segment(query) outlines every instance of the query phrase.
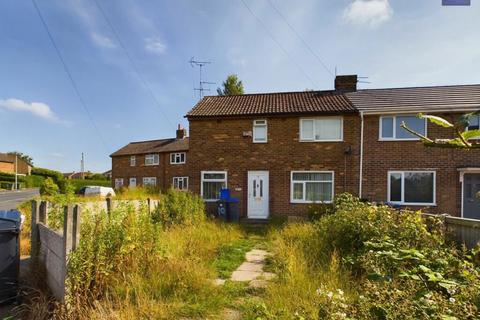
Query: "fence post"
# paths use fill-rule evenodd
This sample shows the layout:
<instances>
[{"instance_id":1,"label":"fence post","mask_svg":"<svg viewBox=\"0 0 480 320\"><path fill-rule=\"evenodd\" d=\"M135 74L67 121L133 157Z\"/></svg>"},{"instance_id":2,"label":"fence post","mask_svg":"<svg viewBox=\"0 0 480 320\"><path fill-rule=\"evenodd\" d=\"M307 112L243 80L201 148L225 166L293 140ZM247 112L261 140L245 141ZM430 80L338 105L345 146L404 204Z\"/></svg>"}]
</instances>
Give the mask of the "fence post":
<instances>
[{"instance_id":1,"label":"fence post","mask_svg":"<svg viewBox=\"0 0 480 320\"><path fill-rule=\"evenodd\" d=\"M73 236L72 232L73 230L73 209L71 205L68 205L64 207L64 226L63 231L64 245L64 249L63 251L65 255L65 259L70 251L72 250Z\"/></svg>"},{"instance_id":2,"label":"fence post","mask_svg":"<svg viewBox=\"0 0 480 320\"><path fill-rule=\"evenodd\" d=\"M39 211L39 216L38 221L44 224L44 225L48 225L48 202L46 201L42 201L40 202Z\"/></svg>"},{"instance_id":3,"label":"fence post","mask_svg":"<svg viewBox=\"0 0 480 320\"><path fill-rule=\"evenodd\" d=\"M147 198L147 205L148 213L151 214L152 210L151 203L152 205L151 201L152 202L150 198Z\"/></svg>"},{"instance_id":4,"label":"fence post","mask_svg":"<svg viewBox=\"0 0 480 320\"><path fill-rule=\"evenodd\" d=\"M40 245L39 232L38 227L40 206L40 202L36 200L32 200L31 203L31 257L35 259L36 258L38 257Z\"/></svg>"},{"instance_id":5,"label":"fence post","mask_svg":"<svg viewBox=\"0 0 480 320\"><path fill-rule=\"evenodd\" d=\"M80 237L80 216L81 210L79 205L75 205L73 209L73 213L72 238L72 250L76 250L78 248Z\"/></svg>"}]
</instances>

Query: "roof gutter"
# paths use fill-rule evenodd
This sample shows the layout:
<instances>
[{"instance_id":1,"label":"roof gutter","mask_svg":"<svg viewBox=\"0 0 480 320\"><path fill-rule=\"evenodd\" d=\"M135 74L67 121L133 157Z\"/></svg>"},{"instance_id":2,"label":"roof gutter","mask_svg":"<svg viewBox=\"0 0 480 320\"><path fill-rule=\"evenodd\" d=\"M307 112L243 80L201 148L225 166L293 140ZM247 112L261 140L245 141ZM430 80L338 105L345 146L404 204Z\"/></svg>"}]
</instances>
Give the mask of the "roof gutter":
<instances>
[{"instance_id":1,"label":"roof gutter","mask_svg":"<svg viewBox=\"0 0 480 320\"><path fill-rule=\"evenodd\" d=\"M453 108L432 109L426 110L424 105L424 107L413 108L395 107L382 108L365 110L360 110L366 115L394 114L401 113L418 113L422 112L435 113L449 113L453 112L457 113L466 112L472 112L480 110L480 106L476 106L457 108Z\"/></svg>"}]
</instances>

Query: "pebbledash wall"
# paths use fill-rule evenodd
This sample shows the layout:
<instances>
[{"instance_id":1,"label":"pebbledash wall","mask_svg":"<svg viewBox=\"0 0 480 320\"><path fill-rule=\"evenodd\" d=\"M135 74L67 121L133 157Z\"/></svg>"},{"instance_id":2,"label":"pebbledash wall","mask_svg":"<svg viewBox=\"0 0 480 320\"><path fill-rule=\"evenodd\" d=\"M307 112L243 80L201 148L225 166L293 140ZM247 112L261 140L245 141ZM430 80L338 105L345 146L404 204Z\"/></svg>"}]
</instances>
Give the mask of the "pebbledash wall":
<instances>
[{"instance_id":1,"label":"pebbledash wall","mask_svg":"<svg viewBox=\"0 0 480 320\"><path fill-rule=\"evenodd\" d=\"M189 156L188 163L190 174L190 190L200 195L201 171L227 171L227 184L233 196L240 198L240 211L242 216L247 216L247 171L263 170L269 172L269 201L270 215L304 215L308 208L309 204L295 204L290 202L290 187L291 171L334 171L334 194L348 192L358 194L359 167L360 116L354 114L343 114L343 142L299 142L299 118L306 118L310 115L295 115L267 117L258 116L241 118L205 119L189 118L190 137ZM268 128L268 143L253 143L251 136L244 136L244 132L252 132L253 120L266 119ZM209 207L213 207L213 203L207 203ZM322 117L329 114L321 114Z\"/></svg>"},{"instance_id":2,"label":"pebbledash wall","mask_svg":"<svg viewBox=\"0 0 480 320\"><path fill-rule=\"evenodd\" d=\"M456 217L461 215L461 207L462 191L458 169L464 167L480 167L480 150L466 150L426 147L420 141L379 141L379 116L373 115L364 117L364 145L363 168L363 188L362 197L372 201L387 202L388 178L388 171L423 171L434 171L436 176L435 191L436 205L428 207L422 206L404 206L413 209L422 209L426 212L437 213L446 213ZM427 135L431 138L451 138L455 135L452 129L443 128L428 122L427 127ZM454 123L461 113L436 114Z\"/></svg>"}]
</instances>

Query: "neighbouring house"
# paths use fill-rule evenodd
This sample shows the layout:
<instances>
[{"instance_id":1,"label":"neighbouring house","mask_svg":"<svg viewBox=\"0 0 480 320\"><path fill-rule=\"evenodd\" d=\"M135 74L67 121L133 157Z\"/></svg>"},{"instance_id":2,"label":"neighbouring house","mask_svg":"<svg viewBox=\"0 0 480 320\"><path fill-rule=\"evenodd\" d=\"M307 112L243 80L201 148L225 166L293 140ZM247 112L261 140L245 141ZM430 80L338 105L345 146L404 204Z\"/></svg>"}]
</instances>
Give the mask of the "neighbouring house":
<instances>
[{"instance_id":1,"label":"neighbouring house","mask_svg":"<svg viewBox=\"0 0 480 320\"><path fill-rule=\"evenodd\" d=\"M0 172L5 173L15 174L16 171L20 175L30 175L32 167L29 163L18 157L16 158L14 154L4 153L0 153Z\"/></svg>"},{"instance_id":2,"label":"neighbouring house","mask_svg":"<svg viewBox=\"0 0 480 320\"><path fill-rule=\"evenodd\" d=\"M109 170L104 172L101 174L107 178L107 179L111 180L112 176L112 170Z\"/></svg>"},{"instance_id":3,"label":"neighbouring house","mask_svg":"<svg viewBox=\"0 0 480 320\"><path fill-rule=\"evenodd\" d=\"M76 180L80 180L84 179L89 175L91 175L91 173L90 171L84 172L78 172L72 171L74 172L64 173L63 174L64 178L69 179Z\"/></svg>"},{"instance_id":4,"label":"neighbouring house","mask_svg":"<svg viewBox=\"0 0 480 320\"><path fill-rule=\"evenodd\" d=\"M186 191L189 187L189 177L188 163L190 162L189 155L189 137L187 137L186 130L179 126L176 132L175 138L146 141L132 142L112 154L112 182L115 188L145 186L156 187L163 190L173 187Z\"/></svg>"},{"instance_id":5,"label":"neighbouring house","mask_svg":"<svg viewBox=\"0 0 480 320\"><path fill-rule=\"evenodd\" d=\"M453 120L465 113L480 109L480 85L471 85L357 90L357 75L335 77L335 90L250 94L231 96L206 96L186 116L189 122L188 162L182 169L189 178L188 189L204 198L209 209L213 210L221 188L229 187L232 196L240 198L240 212L244 217L260 219L276 215L305 215L312 204L323 202L330 203L336 194L348 192L370 201L383 203L387 202L404 207L480 219L480 199L474 196L480 189L480 150L464 150L426 147L399 125L404 122L411 128L435 138L453 137L453 131L430 124L416 116L419 112L436 114ZM113 176L119 175L128 176L125 166L113 167ZM476 117L465 130L477 129L480 124L480 117ZM160 166L156 172L165 182L172 177L162 173ZM125 156L145 153L129 152ZM116 162L113 153L112 165ZM171 185L170 180L163 187Z\"/></svg>"}]
</instances>

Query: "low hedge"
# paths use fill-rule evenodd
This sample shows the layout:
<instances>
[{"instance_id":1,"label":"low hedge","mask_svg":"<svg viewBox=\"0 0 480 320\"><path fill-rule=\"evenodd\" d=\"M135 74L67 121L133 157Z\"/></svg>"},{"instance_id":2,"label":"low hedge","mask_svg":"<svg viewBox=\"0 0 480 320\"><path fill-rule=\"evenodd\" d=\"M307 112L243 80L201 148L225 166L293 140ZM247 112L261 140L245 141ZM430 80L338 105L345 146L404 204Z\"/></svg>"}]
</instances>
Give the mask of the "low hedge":
<instances>
[{"instance_id":1,"label":"low hedge","mask_svg":"<svg viewBox=\"0 0 480 320\"><path fill-rule=\"evenodd\" d=\"M42 176L46 178L49 177L53 179L54 181L58 183L60 181L64 179L64 177L62 173L58 171L42 168L41 168L36 167L32 168L31 174L34 175Z\"/></svg>"}]
</instances>

